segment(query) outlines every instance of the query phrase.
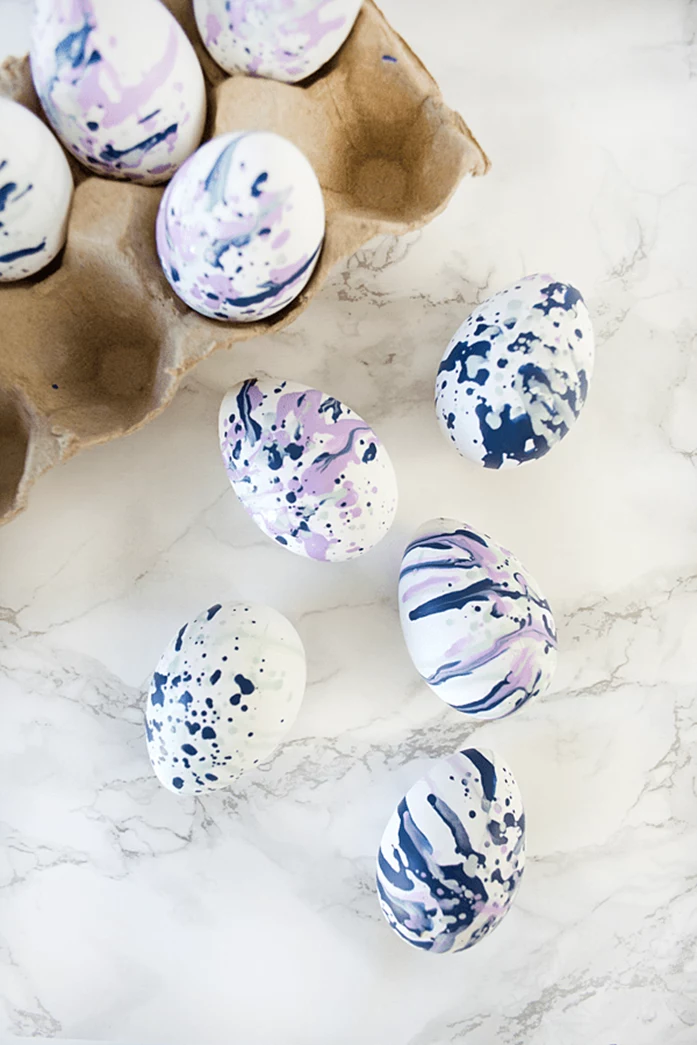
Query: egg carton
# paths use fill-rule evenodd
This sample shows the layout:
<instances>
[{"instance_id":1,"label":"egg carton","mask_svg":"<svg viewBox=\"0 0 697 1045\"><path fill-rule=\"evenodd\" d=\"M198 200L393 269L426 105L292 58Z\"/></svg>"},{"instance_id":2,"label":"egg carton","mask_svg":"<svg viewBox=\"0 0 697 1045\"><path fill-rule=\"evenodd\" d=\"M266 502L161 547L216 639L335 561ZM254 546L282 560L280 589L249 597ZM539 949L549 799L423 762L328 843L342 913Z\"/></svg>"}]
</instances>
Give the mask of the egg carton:
<instances>
[{"instance_id":1,"label":"egg carton","mask_svg":"<svg viewBox=\"0 0 697 1045\"><path fill-rule=\"evenodd\" d=\"M8 521L25 507L30 487L47 469L86 448L134 431L158 415L172 399L184 374L215 350L286 326L309 304L335 264L378 234L402 234L426 224L443 209L463 176L487 173L488 160L461 117L445 105L435 81L371 0L366 0L350 37L333 60L301 86L222 72L203 48L194 22L191 0L165 0L196 48L207 82L209 111L204 139L232 130L253 128L279 132L291 140L309 157L322 186L326 208L326 236L320 260L307 287L286 310L264 321L234 325L208 319L188 309L172 292L159 266L155 243L155 219L163 189L92 177L70 158L76 184L66 247L54 264L33 279L0 286L0 522ZM41 114L27 59L8 59L0 69L0 92Z\"/></svg>"}]
</instances>

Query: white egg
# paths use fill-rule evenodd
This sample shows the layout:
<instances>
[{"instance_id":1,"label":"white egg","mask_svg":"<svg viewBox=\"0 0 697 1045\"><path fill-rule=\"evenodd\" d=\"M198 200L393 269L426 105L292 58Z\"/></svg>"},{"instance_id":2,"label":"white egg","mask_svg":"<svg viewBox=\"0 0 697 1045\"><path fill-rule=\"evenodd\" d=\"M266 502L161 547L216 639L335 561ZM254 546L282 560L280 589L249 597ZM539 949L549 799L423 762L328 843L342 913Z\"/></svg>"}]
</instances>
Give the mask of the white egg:
<instances>
[{"instance_id":1,"label":"white egg","mask_svg":"<svg viewBox=\"0 0 697 1045\"><path fill-rule=\"evenodd\" d=\"M67 160L59 144L42 121L22 105L0 97L0 282L17 280L36 273L54 259L64 244L73 190L73 180Z\"/></svg>"},{"instance_id":2,"label":"white egg","mask_svg":"<svg viewBox=\"0 0 697 1045\"><path fill-rule=\"evenodd\" d=\"M226 395L220 408L219 427L222 454L230 481L241 502L263 532L289 550L317 560L344 561L368 551L385 535L392 523L397 508L397 479L383 444L367 423L340 401L321 392L293 382L258 379L243 382Z\"/></svg>"},{"instance_id":3,"label":"white egg","mask_svg":"<svg viewBox=\"0 0 697 1045\"><path fill-rule=\"evenodd\" d=\"M306 678L305 653L299 636L288 620L272 608L248 603L215 604L182 627L161 656L150 686L145 714L148 753L158 779L167 789L184 794L195 794L226 787L242 773L270 757L296 719L304 693Z\"/></svg>"},{"instance_id":4,"label":"white egg","mask_svg":"<svg viewBox=\"0 0 697 1045\"><path fill-rule=\"evenodd\" d=\"M552 611L532 576L517 558L486 535L451 519L436 519L424 524L405 550L400 571L398 599L402 629L409 654L420 675L439 697L466 715L482 719L495 719L509 714L548 688L556 666L556 632Z\"/></svg>"},{"instance_id":5,"label":"white egg","mask_svg":"<svg viewBox=\"0 0 697 1045\"><path fill-rule=\"evenodd\" d=\"M167 180L200 143L206 112L205 84L198 59L184 31L164 5L157 0L36 0L30 53L33 81L47 116L64 144L80 162L95 173L152 184Z\"/></svg>"},{"instance_id":6,"label":"white egg","mask_svg":"<svg viewBox=\"0 0 697 1045\"><path fill-rule=\"evenodd\" d=\"M532 275L481 303L454 335L440 365L436 382L436 411L443 433L451 440L462 455L489 468L511 467L543 456L567 434L585 403L594 360L594 337L589 312L577 289L548 275Z\"/></svg>"},{"instance_id":7,"label":"white egg","mask_svg":"<svg viewBox=\"0 0 697 1045\"><path fill-rule=\"evenodd\" d=\"M241 72L292 83L302 80L318 70L333 57L346 40L358 15L362 0L193 0L197 24L204 44L215 61L228 73Z\"/></svg>"},{"instance_id":8,"label":"white egg","mask_svg":"<svg viewBox=\"0 0 697 1045\"><path fill-rule=\"evenodd\" d=\"M391 927L403 940L420 949L439 953L465 951L491 932L507 913L519 887L525 863L525 820L521 795L512 773L492 751L470 748L438 761L404 796L385 829L378 855L377 884L382 910Z\"/></svg>"},{"instance_id":9,"label":"white egg","mask_svg":"<svg viewBox=\"0 0 697 1045\"><path fill-rule=\"evenodd\" d=\"M324 238L325 216L322 192L310 163L293 143L273 133L252 131L227 133L204 144L173 178L162 199L157 217L157 247L163 270L174 291L188 305L205 316L222 320L253 321L275 314L295 299L306 285L317 262Z\"/></svg>"}]
</instances>

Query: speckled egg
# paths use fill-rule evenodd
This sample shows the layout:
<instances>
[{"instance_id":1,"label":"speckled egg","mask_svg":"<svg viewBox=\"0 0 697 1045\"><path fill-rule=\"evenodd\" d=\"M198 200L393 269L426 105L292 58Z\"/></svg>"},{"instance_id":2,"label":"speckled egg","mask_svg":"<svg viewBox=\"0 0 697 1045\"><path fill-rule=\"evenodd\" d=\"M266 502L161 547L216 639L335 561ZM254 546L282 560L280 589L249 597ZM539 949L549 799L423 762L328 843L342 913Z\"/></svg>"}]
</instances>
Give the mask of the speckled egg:
<instances>
[{"instance_id":1,"label":"speckled egg","mask_svg":"<svg viewBox=\"0 0 697 1045\"><path fill-rule=\"evenodd\" d=\"M371 549L385 534L393 521L397 503L396 477L387 452L370 426L342 402L317 390L293 382L257 378L238 385L225 396L220 410L219 429L223 458L232 486L245 508L263 532L287 549L317 560L341 561L356 557Z\"/></svg>"},{"instance_id":2,"label":"speckled egg","mask_svg":"<svg viewBox=\"0 0 697 1045\"><path fill-rule=\"evenodd\" d=\"M457 710L480 719L495 719L507 715L547 689L555 670L557 639L552 611L533 578L518 559L487 536L466 525L447 519L436 519L424 524L406 549L401 564L398 593L399 611L405 642L416 669L435 693Z\"/></svg>"},{"instance_id":3,"label":"speckled egg","mask_svg":"<svg viewBox=\"0 0 697 1045\"><path fill-rule=\"evenodd\" d=\"M146 731L148 752L156 775L166 788L182 794L195 794L224 788L247 770L269 758L293 724L304 696L306 676L305 654L299 636L287 619L269 607L244 603L215 604L182 627L162 655L151 682L146 707Z\"/></svg>"},{"instance_id":4,"label":"speckled egg","mask_svg":"<svg viewBox=\"0 0 697 1045\"><path fill-rule=\"evenodd\" d=\"M197 24L204 44L215 61L229 73L241 72L294 83L314 73L333 57L349 35L361 7L361 0L193 0Z\"/></svg>"},{"instance_id":5,"label":"speckled egg","mask_svg":"<svg viewBox=\"0 0 697 1045\"><path fill-rule=\"evenodd\" d=\"M452 338L440 365L436 382L436 411L442 430L464 456L489 468L511 467L543 456L566 435L585 403L594 362L594 337L588 310L578 290L547 275L531 275L490 298L477 307Z\"/></svg>"},{"instance_id":6,"label":"speckled egg","mask_svg":"<svg viewBox=\"0 0 697 1045\"><path fill-rule=\"evenodd\" d=\"M33 80L45 112L61 140L82 164L97 174L154 184L167 180L200 143L206 114L205 87L200 65L187 36L166 7L157 0L36 0L30 54Z\"/></svg>"},{"instance_id":7,"label":"speckled egg","mask_svg":"<svg viewBox=\"0 0 697 1045\"><path fill-rule=\"evenodd\" d=\"M44 123L26 108L8 99L0 98L0 282L17 280L38 272L54 259L64 244L73 190L73 181L67 160L59 144Z\"/></svg>"},{"instance_id":8,"label":"speckled egg","mask_svg":"<svg viewBox=\"0 0 697 1045\"><path fill-rule=\"evenodd\" d=\"M418 948L438 953L464 951L490 933L507 913L519 887L525 863L525 820L520 792L512 773L492 751L469 748L439 761L405 794L385 829L378 855L377 884L382 910L391 927L402 939Z\"/></svg>"},{"instance_id":9,"label":"speckled egg","mask_svg":"<svg viewBox=\"0 0 697 1045\"><path fill-rule=\"evenodd\" d=\"M174 177L161 201L157 221L157 247L163 270L174 291L187 305L206 316L222 320L257 321L281 310L298 296L310 278L319 257L324 237L325 215L322 191L310 163L295 145L275 133L250 131L221 135L202 146Z\"/></svg>"}]
</instances>

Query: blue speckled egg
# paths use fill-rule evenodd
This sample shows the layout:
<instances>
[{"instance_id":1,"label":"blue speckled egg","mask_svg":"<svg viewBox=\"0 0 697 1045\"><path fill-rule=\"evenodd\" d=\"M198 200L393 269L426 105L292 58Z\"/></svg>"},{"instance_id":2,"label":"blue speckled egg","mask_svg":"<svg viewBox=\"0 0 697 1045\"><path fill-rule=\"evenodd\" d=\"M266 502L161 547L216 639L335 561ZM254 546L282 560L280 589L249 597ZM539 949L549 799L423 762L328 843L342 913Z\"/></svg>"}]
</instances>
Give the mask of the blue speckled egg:
<instances>
[{"instance_id":1,"label":"blue speckled egg","mask_svg":"<svg viewBox=\"0 0 697 1045\"><path fill-rule=\"evenodd\" d=\"M585 403L594 362L594 338L589 312L577 289L548 275L531 275L490 298L477 307L453 337L440 364L436 382L436 411L442 430L462 455L489 468L511 467L543 456L566 435Z\"/></svg>"},{"instance_id":2,"label":"blue speckled egg","mask_svg":"<svg viewBox=\"0 0 697 1045\"><path fill-rule=\"evenodd\" d=\"M269 607L244 603L215 604L182 627L162 655L150 685L146 710L146 731L148 752L158 780L168 789L184 794L195 794L225 787L245 771L268 758L294 723L304 694L306 676L305 653L299 636L287 619Z\"/></svg>"},{"instance_id":3,"label":"blue speckled egg","mask_svg":"<svg viewBox=\"0 0 697 1045\"><path fill-rule=\"evenodd\" d=\"M400 571L398 601L403 634L412 661L426 683L443 700L466 715L480 719L495 719L509 714L549 687L556 665L556 632L552 611L532 576L517 558L486 535L452 519L436 519L424 524L405 550Z\"/></svg>"},{"instance_id":4,"label":"blue speckled egg","mask_svg":"<svg viewBox=\"0 0 697 1045\"><path fill-rule=\"evenodd\" d=\"M470 748L438 761L403 797L385 830L378 853L377 886L383 913L396 934L415 947L439 953L468 949L494 929L508 911L519 886L525 863L525 821L521 796L512 773L493 752Z\"/></svg>"}]
</instances>

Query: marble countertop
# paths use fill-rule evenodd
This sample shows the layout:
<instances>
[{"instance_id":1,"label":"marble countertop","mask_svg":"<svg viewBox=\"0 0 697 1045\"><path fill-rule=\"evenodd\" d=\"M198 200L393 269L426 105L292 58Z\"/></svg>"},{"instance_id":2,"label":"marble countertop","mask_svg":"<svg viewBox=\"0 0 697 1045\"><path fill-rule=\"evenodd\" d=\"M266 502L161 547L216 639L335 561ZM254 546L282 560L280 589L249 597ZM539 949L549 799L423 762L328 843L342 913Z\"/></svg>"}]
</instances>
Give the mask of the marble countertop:
<instances>
[{"instance_id":1,"label":"marble countertop","mask_svg":"<svg viewBox=\"0 0 697 1045\"><path fill-rule=\"evenodd\" d=\"M692 1045L697 1042L697 700L697 137L697 5L689 0L497 0L382 0L386 13L439 80L447 101L462 112L494 163L489 177L464 183L446 212L422 232L374 243L341 265L309 309L288 330L216 355L197 368L164 416L136 435L83 454L38 482L26 513L0 532L1 829L0 874L0 1034L158 1045ZM355 563L326 567L289 555L260 534L230 490L216 447L216 414L225 387L256 371L300 380L338 395L374 424L388 445L399 476L401 503L395 528L379 547ZM396 572L403 545L420 522L439 513L469 521L513 549L532 570L557 612L561 655L551 692L506 720L472 728L420 683L403 648L396 607ZM150 770L143 739L142 692L160 652L179 624L214 601L240 597L270 603L296 623L308 651L310 687L287 746L235 789L196 801L161 789ZM373 874L376 847L394 804L435 755L450 753L465 741L495 747L515 769L526 800L529 859L518 900L496 933L472 950L452 957L413 952L386 928L375 897ZM459 458L438 431L432 401L434 371L449 338L478 300L533 271L552 271L582 289L597 327L598 357L588 405L572 433L547 459L508 473L485 472ZM26 1L0 0L0 51L19 51L26 41Z\"/></svg>"}]
</instances>

